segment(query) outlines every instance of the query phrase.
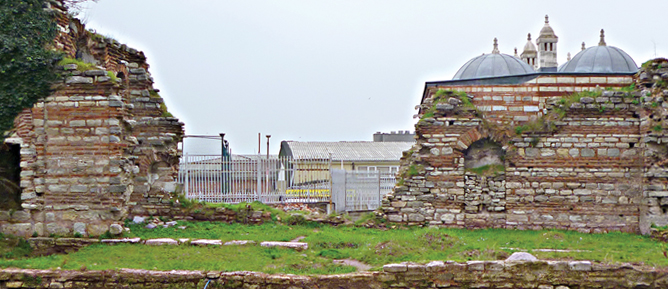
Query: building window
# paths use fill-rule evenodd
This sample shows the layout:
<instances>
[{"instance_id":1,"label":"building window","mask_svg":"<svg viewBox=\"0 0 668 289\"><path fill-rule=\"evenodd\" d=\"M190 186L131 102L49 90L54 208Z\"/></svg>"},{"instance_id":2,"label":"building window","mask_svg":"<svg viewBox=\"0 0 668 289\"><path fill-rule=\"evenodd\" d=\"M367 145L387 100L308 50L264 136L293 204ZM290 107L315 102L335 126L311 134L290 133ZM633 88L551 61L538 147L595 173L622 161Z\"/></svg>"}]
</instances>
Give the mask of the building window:
<instances>
[{"instance_id":1,"label":"building window","mask_svg":"<svg viewBox=\"0 0 668 289\"><path fill-rule=\"evenodd\" d=\"M357 166L355 171L364 172L374 172L378 171L382 174L395 174L399 171L399 167L397 166Z\"/></svg>"}]
</instances>

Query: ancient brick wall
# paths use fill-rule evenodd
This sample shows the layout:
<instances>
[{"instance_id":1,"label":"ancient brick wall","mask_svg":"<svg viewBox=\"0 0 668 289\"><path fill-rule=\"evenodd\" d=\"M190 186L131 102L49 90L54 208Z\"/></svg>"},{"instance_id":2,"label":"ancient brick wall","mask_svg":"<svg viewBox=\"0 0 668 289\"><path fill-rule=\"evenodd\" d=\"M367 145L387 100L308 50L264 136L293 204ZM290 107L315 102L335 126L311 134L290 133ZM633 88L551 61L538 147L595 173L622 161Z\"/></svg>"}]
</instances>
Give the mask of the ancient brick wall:
<instances>
[{"instance_id":1,"label":"ancient brick wall","mask_svg":"<svg viewBox=\"0 0 668 289\"><path fill-rule=\"evenodd\" d=\"M148 70L149 66L143 53L86 30L84 25L69 16L61 2L51 1L50 9L54 11L60 31L54 46L64 51L65 55L98 66L83 72L76 64L66 65L61 69L62 81L53 85L54 93L36 104L32 109L26 109L15 121L15 129L6 142L21 145L21 210L0 211L0 229L5 233L26 236L72 235L97 236L106 232L112 224L121 224L131 211L149 214L156 208L167 206L178 186L176 182L180 153L178 146L183 134L183 123L168 115L161 105L163 101L153 87L153 81Z\"/></svg>"},{"instance_id":2,"label":"ancient brick wall","mask_svg":"<svg viewBox=\"0 0 668 289\"><path fill-rule=\"evenodd\" d=\"M660 86L637 82L630 76L559 76L540 76L531 82L518 85L478 86L442 86L431 88L421 107L421 119L416 126L417 144L402 157L402 177L394 192L384 199L382 209L390 221L402 223L471 228L566 229L588 232L625 231L632 232L646 232L651 224L663 225L668 223L665 174L665 169L651 166L647 160L648 148L654 145L654 159L665 156L662 127L665 118L663 97L667 94ZM472 144L484 140L497 143L504 151L502 169L489 174L482 174L466 168L465 160ZM568 99L569 94L584 91L599 91L576 99ZM638 87L635 91L619 89L632 83ZM461 90L465 93L447 92L438 90Z\"/></svg>"},{"instance_id":3,"label":"ancient brick wall","mask_svg":"<svg viewBox=\"0 0 668 289\"><path fill-rule=\"evenodd\" d=\"M546 101L551 97L559 97L567 94L600 88L615 88L627 86L633 82L632 76L617 75L613 76L580 74L576 76L560 75L541 75L530 81L515 85L476 85L438 86L430 87L427 95L432 95L440 89L452 89L466 93L472 97L472 102L480 111L485 113L485 117L491 120L506 122L518 122L527 121L536 116L540 116L546 113Z\"/></svg>"}]
</instances>

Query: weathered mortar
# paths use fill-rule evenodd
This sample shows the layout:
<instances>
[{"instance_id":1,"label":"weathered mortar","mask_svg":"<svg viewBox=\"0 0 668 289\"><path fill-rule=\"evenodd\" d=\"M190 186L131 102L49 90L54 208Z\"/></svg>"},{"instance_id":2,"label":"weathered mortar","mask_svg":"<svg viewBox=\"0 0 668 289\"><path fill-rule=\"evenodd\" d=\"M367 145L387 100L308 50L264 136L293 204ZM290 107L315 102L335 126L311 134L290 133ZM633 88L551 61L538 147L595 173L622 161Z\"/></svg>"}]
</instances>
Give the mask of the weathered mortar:
<instances>
[{"instance_id":1,"label":"weathered mortar","mask_svg":"<svg viewBox=\"0 0 668 289\"><path fill-rule=\"evenodd\" d=\"M668 225L665 160L668 156L664 142L668 140L659 127L664 124L666 115L664 97L668 96L664 87L654 85L668 79L668 74L644 68L634 79L629 76L540 76L529 83L517 85L431 87L421 106L421 119L416 126L417 143L402 159L403 178L393 192L384 199L382 209L391 222L469 228L566 229L587 232L625 231L647 233L650 224ZM467 148L475 142L486 138L496 141L506 150L505 171L494 177L480 177L465 171L464 161ZM633 80L637 88L634 92L604 90L599 97L583 97L568 107L560 107L559 99L573 92L596 90L599 86L618 87L628 86ZM546 119L542 129L516 134L515 127L542 118ZM465 94L450 92L436 96L438 89L457 89ZM555 118L552 111L563 110L565 115Z\"/></svg>"},{"instance_id":2,"label":"weathered mortar","mask_svg":"<svg viewBox=\"0 0 668 289\"><path fill-rule=\"evenodd\" d=\"M53 85L54 93L20 115L15 119L15 131L5 142L21 145L21 211L0 211L0 230L5 233L23 236L76 235L97 236L106 232L111 224L121 224L131 210L150 214L157 208L169 206L169 200L179 187L176 183L179 156L178 145L183 135L183 123L172 117L164 117L160 105L163 101L159 96L150 94L154 90L144 53L90 32L79 21L68 16L61 1L52 1L50 7L55 14L61 33L57 36L54 46L70 57L78 56L97 65L98 69L78 71L76 65L66 65L62 70L63 81ZM119 77L119 81L114 82L107 72Z\"/></svg>"}]
</instances>

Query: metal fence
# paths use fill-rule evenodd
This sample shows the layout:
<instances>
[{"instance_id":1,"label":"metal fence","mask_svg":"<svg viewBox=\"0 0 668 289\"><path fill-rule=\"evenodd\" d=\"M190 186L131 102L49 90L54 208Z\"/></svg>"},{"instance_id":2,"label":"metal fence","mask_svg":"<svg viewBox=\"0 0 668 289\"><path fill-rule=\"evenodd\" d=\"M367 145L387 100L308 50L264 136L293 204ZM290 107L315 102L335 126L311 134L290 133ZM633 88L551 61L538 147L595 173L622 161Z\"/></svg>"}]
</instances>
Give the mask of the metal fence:
<instances>
[{"instance_id":1,"label":"metal fence","mask_svg":"<svg viewBox=\"0 0 668 289\"><path fill-rule=\"evenodd\" d=\"M383 173L376 171L347 171L340 169L332 169L332 162L328 159L319 159L297 160L285 157L254 155L235 155L223 158L219 155L199 155L185 154L180 165L179 182L183 184L186 198L215 203L233 203L260 201L267 204L288 203L303 203L334 202L337 212L364 211L375 210L379 206L383 195L390 193L396 182L394 173Z\"/></svg>"},{"instance_id":2,"label":"metal fence","mask_svg":"<svg viewBox=\"0 0 668 289\"><path fill-rule=\"evenodd\" d=\"M297 202L303 203L316 202L328 202L331 198L331 178L330 174L331 160L325 159L296 160L289 158L273 156L249 155L235 155L223 158L219 155L193 155L185 154L180 165L179 181L184 185L185 197L202 201L220 203L218 202L233 203L259 201L267 204Z\"/></svg>"},{"instance_id":3,"label":"metal fence","mask_svg":"<svg viewBox=\"0 0 668 289\"><path fill-rule=\"evenodd\" d=\"M377 171L368 172L354 171L347 171L339 169L332 169L332 183L333 201L336 207L337 212L371 211L380 207L382 196L390 192L395 183L395 178L394 174L377 172Z\"/></svg>"}]
</instances>

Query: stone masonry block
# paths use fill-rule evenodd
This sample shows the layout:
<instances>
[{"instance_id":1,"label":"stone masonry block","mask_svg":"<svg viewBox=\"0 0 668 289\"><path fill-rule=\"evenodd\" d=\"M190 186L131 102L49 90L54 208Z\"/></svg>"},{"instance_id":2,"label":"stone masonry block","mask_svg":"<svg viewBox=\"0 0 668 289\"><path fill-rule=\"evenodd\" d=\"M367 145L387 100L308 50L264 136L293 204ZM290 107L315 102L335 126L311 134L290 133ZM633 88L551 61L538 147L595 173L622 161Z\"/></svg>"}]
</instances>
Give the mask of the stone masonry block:
<instances>
[{"instance_id":1,"label":"stone masonry block","mask_svg":"<svg viewBox=\"0 0 668 289\"><path fill-rule=\"evenodd\" d=\"M72 127L82 127L86 126L86 121L84 120L72 120L69 122L69 126Z\"/></svg>"},{"instance_id":2,"label":"stone masonry block","mask_svg":"<svg viewBox=\"0 0 668 289\"><path fill-rule=\"evenodd\" d=\"M109 192L112 193L122 193L126 191L127 187L128 186L122 185L114 185L109 187Z\"/></svg>"},{"instance_id":3,"label":"stone masonry block","mask_svg":"<svg viewBox=\"0 0 668 289\"><path fill-rule=\"evenodd\" d=\"M595 155L595 151L592 149L587 148L583 148L581 151L581 155L584 157L594 157Z\"/></svg>"},{"instance_id":4,"label":"stone masonry block","mask_svg":"<svg viewBox=\"0 0 668 289\"><path fill-rule=\"evenodd\" d=\"M67 78L66 79L66 83L69 84L93 84L94 80L92 77L72 76Z\"/></svg>"}]
</instances>

